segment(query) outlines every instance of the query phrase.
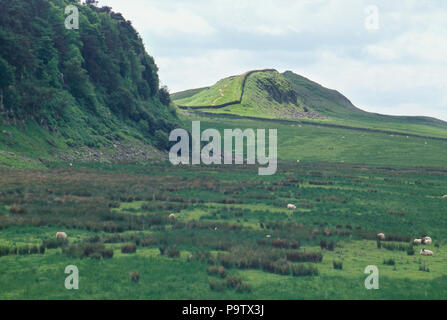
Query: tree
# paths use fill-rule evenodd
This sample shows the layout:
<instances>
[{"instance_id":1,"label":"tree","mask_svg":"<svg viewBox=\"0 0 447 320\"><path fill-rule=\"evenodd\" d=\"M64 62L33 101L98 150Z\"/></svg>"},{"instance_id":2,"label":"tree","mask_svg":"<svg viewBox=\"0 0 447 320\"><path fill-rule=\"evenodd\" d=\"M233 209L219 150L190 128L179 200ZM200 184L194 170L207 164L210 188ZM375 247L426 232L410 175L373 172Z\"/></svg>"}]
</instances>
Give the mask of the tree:
<instances>
[{"instance_id":1,"label":"tree","mask_svg":"<svg viewBox=\"0 0 447 320\"><path fill-rule=\"evenodd\" d=\"M91 5L96 6L98 3L98 1L94 0L86 0L85 3L87 5Z\"/></svg>"},{"instance_id":2,"label":"tree","mask_svg":"<svg viewBox=\"0 0 447 320\"><path fill-rule=\"evenodd\" d=\"M14 71L13 67L9 65L7 61L0 57L0 108L3 109L3 90L13 83L14 79Z\"/></svg>"},{"instance_id":3,"label":"tree","mask_svg":"<svg viewBox=\"0 0 447 320\"><path fill-rule=\"evenodd\" d=\"M170 96L169 90L167 86L162 86L159 91L159 98L162 103L167 106L169 105L171 101Z\"/></svg>"}]
</instances>

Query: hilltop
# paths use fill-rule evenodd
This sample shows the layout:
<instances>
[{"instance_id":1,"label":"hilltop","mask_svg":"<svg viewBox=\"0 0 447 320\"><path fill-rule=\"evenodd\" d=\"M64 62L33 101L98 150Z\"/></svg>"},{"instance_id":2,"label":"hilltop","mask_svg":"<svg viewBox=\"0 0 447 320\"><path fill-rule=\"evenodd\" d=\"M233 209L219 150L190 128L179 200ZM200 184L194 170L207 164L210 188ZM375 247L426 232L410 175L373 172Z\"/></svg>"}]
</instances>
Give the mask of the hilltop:
<instances>
[{"instance_id":1,"label":"hilltop","mask_svg":"<svg viewBox=\"0 0 447 320\"><path fill-rule=\"evenodd\" d=\"M0 2L0 71L1 75L0 92L0 165L20 167L39 164L47 160L125 161L147 160L161 158L161 150L168 148L168 132L181 124L170 102L168 91L159 86L158 69L154 60L146 51L141 38L130 22L109 7L100 8L93 5L82 5L76 1L60 0L34 0L26 1L13 0ZM79 9L79 29L66 29L64 24L66 16L65 9L67 5L76 5Z\"/></svg>"},{"instance_id":2,"label":"hilltop","mask_svg":"<svg viewBox=\"0 0 447 320\"><path fill-rule=\"evenodd\" d=\"M209 114L276 120L288 120L300 122L311 122L317 125L338 126L378 130L386 132L443 138L447 138L447 123L437 119L426 117L392 116L378 114L367 112L357 107L347 98L338 91L326 88L317 83L290 71L282 73L272 69L250 71L243 74L222 79L212 86L178 92L171 95L172 99L180 109Z\"/></svg>"}]
</instances>

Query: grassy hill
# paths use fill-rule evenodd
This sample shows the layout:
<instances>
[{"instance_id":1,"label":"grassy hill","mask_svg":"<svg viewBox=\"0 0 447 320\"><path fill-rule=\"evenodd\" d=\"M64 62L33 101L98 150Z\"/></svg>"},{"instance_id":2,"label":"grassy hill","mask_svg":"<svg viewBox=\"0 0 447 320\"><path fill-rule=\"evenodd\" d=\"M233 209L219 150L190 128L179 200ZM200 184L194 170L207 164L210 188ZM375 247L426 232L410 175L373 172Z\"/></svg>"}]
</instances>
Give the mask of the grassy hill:
<instances>
[{"instance_id":1,"label":"grassy hill","mask_svg":"<svg viewBox=\"0 0 447 320\"><path fill-rule=\"evenodd\" d=\"M77 1L61 0L34 0L26 1L13 0L0 2L0 71L1 75L0 92L0 165L30 166L39 165L38 157L53 160L85 160L126 161L159 158L161 153L156 149L166 149L168 145L168 133L180 124L174 108L170 106L164 90L159 88L158 69L153 58L146 52L141 39L128 20L108 7L99 8L93 5L81 5ZM64 27L65 7L70 4L78 5L80 17L78 30L69 30Z\"/></svg>"},{"instance_id":2,"label":"grassy hill","mask_svg":"<svg viewBox=\"0 0 447 320\"><path fill-rule=\"evenodd\" d=\"M231 94L235 96L242 95L240 101L235 101L229 105L212 105L216 99L224 99L227 94L222 97L219 90L222 85L222 81L227 82L233 79L240 79L243 75L228 78L220 81L215 85L208 88L196 91L191 90L173 94L172 99L180 108L215 114L232 115L256 118L293 120L299 122L312 122L316 124L363 128L407 134L447 138L447 122L428 117L390 116L366 112L353 105L345 96L334 90L328 89L308 79L289 71L281 73L275 70L261 70L253 72L246 73L246 84L243 91L241 86L233 85L236 91Z\"/></svg>"}]
</instances>

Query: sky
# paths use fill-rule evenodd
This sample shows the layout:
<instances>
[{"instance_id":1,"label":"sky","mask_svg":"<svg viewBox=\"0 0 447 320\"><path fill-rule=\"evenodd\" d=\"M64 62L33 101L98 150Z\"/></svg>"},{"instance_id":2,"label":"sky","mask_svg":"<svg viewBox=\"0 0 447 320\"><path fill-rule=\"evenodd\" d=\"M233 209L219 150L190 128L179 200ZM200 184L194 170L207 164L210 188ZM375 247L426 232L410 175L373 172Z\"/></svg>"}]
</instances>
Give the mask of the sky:
<instances>
[{"instance_id":1,"label":"sky","mask_svg":"<svg viewBox=\"0 0 447 320\"><path fill-rule=\"evenodd\" d=\"M281 72L290 70L332 89L338 90L358 107L371 112L398 115L421 115L439 118L447 121L447 0L369 0L168 0L99 0L99 6L107 5L130 21L142 37L148 53L154 57L158 66L161 83L168 86L171 92L212 85L222 78L254 69L274 68Z\"/></svg>"}]
</instances>

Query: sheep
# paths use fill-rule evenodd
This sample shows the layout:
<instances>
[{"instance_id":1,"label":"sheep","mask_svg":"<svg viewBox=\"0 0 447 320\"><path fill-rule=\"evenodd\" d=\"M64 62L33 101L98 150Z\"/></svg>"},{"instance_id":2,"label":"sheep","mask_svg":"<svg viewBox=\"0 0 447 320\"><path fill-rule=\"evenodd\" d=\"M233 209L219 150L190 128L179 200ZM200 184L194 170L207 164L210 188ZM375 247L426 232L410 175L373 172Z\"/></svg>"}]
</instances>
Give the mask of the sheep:
<instances>
[{"instance_id":1,"label":"sheep","mask_svg":"<svg viewBox=\"0 0 447 320\"><path fill-rule=\"evenodd\" d=\"M377 233L377 238L381 240L384 240L385 238L385 234L383 233L379 233L378 235Z\"/></svg>"},{"instance_id":2,"label":"sheep","mask_svg":"<svg viewBox=\"0 0 447 320\"><path fill-rule=\"evenodd\" d=\"M266 235L266 238L271 238L271 235L267 234L269 235Z\"/></svg>"},{"instance_id":3,"label":"sheep","mask_svg":"<svg viewBox=\"0 0 447 320\"><path fill-rule=\"evenodd\" d=\"M292 204L288 204L287 207L287 209L295 210L296 208L296 206Z\"/></svg>"},{"instance_id":4,"label":"sheep","mask_svg":"<svg viewBox=\"0 0 447 320\"><path fill-rule=\"evenodd\" d=\"M443 199L447 199L447 195L443 195L442 198Z\"/></svg>"},{"instance_id":5,"label":"sheep","mask_svg":"<svg viewBox=\"0 0 447 320\"><path fill-rule=\"evenodd\" d=\"M175 214L172 213L167 217L171 220L175 219Z\"/></svg>"},{"instance_id":6,"label":"sheep","mask_svg":"<svg viewBox=\"0 0 447 320\"><path fill-rule=\"evenodd\" d=\"M416 245L421 244L422 244L422 239L414 239L413 243Z\"/></svg>"},{"instance_id":7,"label":"sheep","mask_svg":"<svg viewBox=\"0 0 447 320\"><path fill-rule=\"evenodd\" d=\"M67 234L64 232L57 232L56 235L56 239L60 239L65 240L67 239Z\"/></svg>"},{"instance_id":8,"label":"sheep","mask_svg":"<svg viewBox=\"0 0 447 320\"><path fill-rule=\"evenodd\" d=\"M434 256L433 251L429 250L425 250L425 248L423 248L422 250L421 248L420 255L431 256L433 256L433 254Z\"/></svg>"},{"instance_id":9,"label":"sheep","mask_svg":"<svg viewBox=\"0 0 447 320\"><path fill-rule=\"evenodd\" d=\"M427 236L428 237L424 237L422 240L423 243L429 245L433 244L432 243L432 239L431 238Z\"/></svg>"}]
</instances>

